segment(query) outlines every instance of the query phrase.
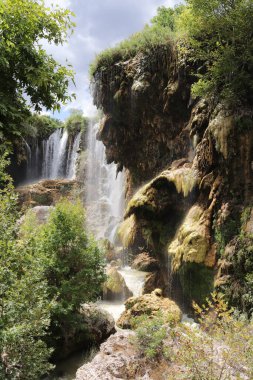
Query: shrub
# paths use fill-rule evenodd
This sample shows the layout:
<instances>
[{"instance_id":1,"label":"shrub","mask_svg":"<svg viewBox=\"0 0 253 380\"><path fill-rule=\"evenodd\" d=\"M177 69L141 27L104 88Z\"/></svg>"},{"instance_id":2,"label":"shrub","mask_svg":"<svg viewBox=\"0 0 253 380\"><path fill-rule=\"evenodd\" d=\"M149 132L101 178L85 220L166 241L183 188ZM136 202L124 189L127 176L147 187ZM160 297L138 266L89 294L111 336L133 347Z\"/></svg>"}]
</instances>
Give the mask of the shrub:
<instances>
[{"instance_id":1,"label":"shrub","mask_svg":"<svg viewBox=\"0 0 253 380\"><path fill-rule=\"evenodd\" d=\"M13 380L17 379L22 380L31 380L36 379L50 370L51 366L48 361L51 352L43 341L49 325L50 319L50 310L51 304L48 299L47 286L39 259L33 255L29 248L22 242L18 240L16 235L17 227L16 195L14 191L10 177L5 174L5 168L8 163L5 158L0 158L0 173L2 186L0 194L0 304L0 378Z\"/></svg>"},{"instance_id":2,"label":"shrub","mask_svg":"<svg viewBox=\"0 0 253 380\"><path fill-rule=\"evenodd\" d=\"M160 49L163 45L166 50L170 46L172 41L172 33L170 29L159 25L147 26L142 31L132 35L127 39L112 48L107 49L102 52L98 55L94 61L90 66L90 77L94 76L97 71L102 71L114 63L121 60L125 60L130 58L134 56L139 52L146 53L155 50L158 46Z\"/></svg>"},{"instance_id":3,"label":"shrub","mask_svg":"<svg viewBox=\"0 0 253 380\"><path fill-rule=\"evenodd\" d=\"M148 315L144 315L137 317L133 318L131 322L132 326L135 330L136 335L133 339L133 341L142 355L149 359L156 359L168 356L168 351L164 344L164 340L167 335L167 327L164 322L164 319L161 313L160 315L151 319Z\"/></svg>"},{"instance_id":4,"label":"shrub","mask_svg":"<svg viewBox=\"0 0 253 380\"><path fill-rule=\"evenodd\" d=\"M187 0L186 5L176 21L177 27L182 35L182 33L189 48L188 53L192 60L199 63L202 67L197 74L198 81L192 86L192 92L194 96L205 96L213 98L220 101L224 101L231 106L249 101L252 102L252 91L253 87L252 74L252 58L253 54L252 41L252 28L253 6L252 1L248 0L237 0L233 1L225 0L220 1L214 0L207 1L203 0Z\"/></svg>"},{"instance_id":5,"label":"shrub","mask_svg":"<svg viewBox=\"0 0 253 380\"><path fill-rule=\"evenodd\" d=\"M51 327L55 335L52 339L67 339L69 331L80 322L79 308L81 303L96 300L101 292L101 286L105 280L104 269L104 260L100 251L97 245L93 239L88 237L84 228L84 210L81 202L72 203L66 200L62 200L57 204L55 208L51 213L48 221L34 237L35 252L40 254L43 259L44 270L48 285L49 298L55 301L52 311L52 318Z\"/></svg>"},{"instance_id":6,"label":"shrub","mask_svg":"<svg viewBox=\"0 0 253 380\"><path fill-rule=\"evenodd\" d=\"M72 109L70 115L65 122L65 127L69 133L70 134L74 134L81 131L83 132L86 131L88 124L88 119L83 116L83 112L80 110L76 109Z\"/></svg>"},{"instance_id":7,"label":"shrub","mask_svg":"<svg viewBox=\"0 0 253 380\"><path fill-rule=\"evenodd\" d=\"M194 306L199 316L200 327L198 328L183 324L180 326L180 330L173 331L174 341L177 345L177 349L174 358L175 362L186 368L181 379L208 380L229 380L233 378L238 379L251 379L253 375L253 368L252 364L253 354L253 324L249 322L244 318L233 315L233 310L228 308L228 304L224 300L223 296L213 293L210 300L207 301L207 304L200 307L195 304Z\"/></svg>"}]
</instances>

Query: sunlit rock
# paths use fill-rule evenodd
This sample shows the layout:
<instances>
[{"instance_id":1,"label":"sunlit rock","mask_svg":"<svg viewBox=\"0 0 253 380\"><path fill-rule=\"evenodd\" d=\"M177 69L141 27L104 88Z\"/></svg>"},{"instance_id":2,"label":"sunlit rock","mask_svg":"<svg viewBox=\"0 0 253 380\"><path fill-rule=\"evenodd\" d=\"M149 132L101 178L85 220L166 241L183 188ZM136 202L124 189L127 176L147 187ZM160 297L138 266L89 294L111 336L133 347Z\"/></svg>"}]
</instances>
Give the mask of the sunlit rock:
<instances>
[{"instance_id":1,"label":"sunlit rock","mask_svg":"<svg viewBox=\"0 0 253 380\"><path fill-rule=\"evenodd\" d=\"M125 281L123 277L118 271L116 267L109 267L107 270L107 280L103 286L103 295L105 300L124 300L131 296L133 296L132 295L131 291L127 288Z\"/></svg>"},{"instance_id":2,"label":"sunlit rock","mask_svg":"<svg viewBox=\"0 0 253 380\"><path fill-rule=\"evenodd\" d=\"M208 211L204 209L201 205L197 204L190 209L185 218L183 222L178 230L174 239L169 246L168 249L169 256L171 257L172 263L172 270L177 271L183 263L191 262L189 263L204 263L209 249L210 232L209 229L209 221L210 215Z\"/></svg>"},{"instance_id":3,"label":"sunlit rock","mask_svg":"<svg viewBox=\"0 0 253 380\"><path fill-rule=\"evenodd\" d=\"M122 328L131 328L131 319L134 317L140 316L145 314L152 318L157 316L161 313L165 321L170 322L178 322L182 319L182 314L180 309L175 302L169 299L162 296L162 289L156 289L150 294L146 294L139 297L132 297L128 299L125 303L126 310L122 314L118 321L117 320L117 325Z\"/></svg>"}]
</instances>

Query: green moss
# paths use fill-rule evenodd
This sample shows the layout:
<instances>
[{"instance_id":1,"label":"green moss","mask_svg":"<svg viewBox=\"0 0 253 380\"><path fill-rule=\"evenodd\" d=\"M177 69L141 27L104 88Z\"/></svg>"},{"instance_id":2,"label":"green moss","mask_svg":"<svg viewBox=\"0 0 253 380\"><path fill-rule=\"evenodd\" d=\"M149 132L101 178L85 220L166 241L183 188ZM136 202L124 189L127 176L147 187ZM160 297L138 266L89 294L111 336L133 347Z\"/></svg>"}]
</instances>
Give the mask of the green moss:
<instances>
[{"instance_id":1,"label":"green moss","mask_svg":"<svg viewBox=\"0 0 253 380\"><path fill-rule=\"evenodd\" d=\"M125 248L129 248L132 244L133 245L137 232L137 223L135 215L134 214L130 216L130 217L123 221L119 227L118 232L119 237L122 243Z\"/></svg>"},{"instance_id":2,"label":"green moss","mask_svg":"<svg viewBox=\"0 0 253 380\"><path fill-rule=\"evenodd\" d=\"M176 234L174 240L170 244L168 248L168 253L172 260L172 269L174 272L178 271L182 264L188 262L200 263L204 263L209 247L209 231L207 227L208 211L204 210L200 205L194 205L189 211L179 229Z\"/></svg>"},{"instance_id":3,"label":"green moss","mask_svg":"<svg viewBox=\"0 0 253 380\"><path fill-rule=\"evenodd\" d=\"M179 273L180 282L182 287L183 294L186 298L190 300L194 300L195 302L200 303L204 302L207 296L212 292L214 285L214 271L202 264L190 263L186 263L180 268Z\"/></svg>"},{"instance_id":4,"label":"green moss","mask_svg":"<svg viewBox=\"0 0 253 380\"><path fill-rule=\"evenodd\" d=\"M197 173L193 170L190 168L186 167L182 167L177 169L162 173L163 177L164 175L168 181L173 182L176 188L178 193L183 193L184 197L187 197L192 191L197 184L198 180Z\"/></svg>"},{"instance_id":5,"label":"green moss","mask_svg":"<svg viewBox=\"0 0 253 380\"><path fill-rule=\"evenodd\" d=\"M148 211L155 213L159 205L159 201L161 197L161 192L159 186L159 184L163 181L165 184L167 180L168 186L172 183L174 184L177 192L183 194L185 198L190 194L198 183L198 177L196 172L191 168L182 166L184 167L168 170L162 172L156 177L151 181L138 190L128 204L126 211L126 215L129 215L137 209L144 208Z\"/></svg>"},{"instance_id":6,"label":"green moss","mask_svg":"<svg viewBox=\"0 0 253 380\"><path fill-rule=\"evenodd\" d=\"M236 215L231 215L222 222L224 223L218 223L218 215L215 216L213 225L215 242L217 243L217 251L219 258L220 256L221 258L224 253L226 245L239 233L240 229L240 218L239 214L234 214Z\"/></svg>"}]
</instances>

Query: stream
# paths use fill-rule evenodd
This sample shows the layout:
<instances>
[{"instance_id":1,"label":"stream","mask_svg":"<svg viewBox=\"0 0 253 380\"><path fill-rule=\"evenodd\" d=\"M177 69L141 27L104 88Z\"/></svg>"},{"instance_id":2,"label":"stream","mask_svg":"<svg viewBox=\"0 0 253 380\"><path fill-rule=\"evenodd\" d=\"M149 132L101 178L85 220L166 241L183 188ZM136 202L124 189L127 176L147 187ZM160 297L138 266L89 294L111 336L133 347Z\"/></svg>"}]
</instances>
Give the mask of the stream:
<instances>
[{"instance_id":1,"label":"stream","mask_svg":"<svg viewBox=\"0 0 253 380\"><path fill-rule=\"evenodd\" d=\"M72 355L68 358L58 363L53 374L45 380L74 380L77 369L86 363L92 360L98 350L92 349L89 351L83 351L76 353ZM141 294L145 279L147 273L135 270L128 266L126 266L119 270L119 273L124 277L126 284L133 294L133 296L140 296ZM103 309L109 312L113 316L116 321L124 310L125 310L124 301L111 301L101 300L96 303Z\"/></svg>"},{"instance_id":2,"label":"stream","mask_svg":"<svg viewBox=\"0 0 253 380\"><path fill-rule=\"evenodd\" d=\"M117 228L123 217L125 202L124 192L125 184L125 172L117 173L116 165L112 164L106 164L105 151L104 145L95 138L100 124L90 123L87 136L88 148L87 167L85 188L86 192L84 201L87 212L87 227L94 235L98 239L108 239L113 245L117 239ZM96 351L92 350L89 352L80 352L73 355L67 359L58 363L54 372L47 380L74 380L77 369L84 364L92 359ZM141 296L146 274L147 273L135 270L128 266L124 266L118 270L124 279L127 286L134 296ZM96 303L102 308L107 311L117 320L125 308L124 301L109 300L101 300ZM53 139L57 137L63 140L62 147L64 144L64 136L58 132L58 135L52 137L51 145L55 146ZM63 149L58 149L62 151L57 154L57 158L53 161L59 163L59 155L64 156ZM47 167L52 168L52 163L47 161ZM48 151L52 151L50 147L48 142ZM47 157L51 156L48 153Z\"/></svg>"}]
</instances>

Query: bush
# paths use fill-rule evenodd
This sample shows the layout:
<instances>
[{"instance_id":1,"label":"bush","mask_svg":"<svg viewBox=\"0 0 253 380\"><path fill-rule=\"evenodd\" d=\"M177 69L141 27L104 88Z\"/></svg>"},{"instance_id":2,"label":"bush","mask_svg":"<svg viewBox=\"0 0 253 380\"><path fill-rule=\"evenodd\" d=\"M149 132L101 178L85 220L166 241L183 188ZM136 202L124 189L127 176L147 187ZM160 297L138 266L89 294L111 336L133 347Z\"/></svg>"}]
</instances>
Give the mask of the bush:
<instances>
[{"instance_id":1,"label":"bush","mask_svg":"<svg viewBox=\"0 0 253 380\"><path fill-rule=\"evenodd\" d=\"M98 55L90 67L90 76L93 77L98 70L102 71L111 65L118 61L128 59L134 56L139 52L146 53L156 49L157 47L161 48L163 45L166 50L171 45L172 37L172 33L170 29L159 25L155 25L151 26L146 26L142 31L135 34L130 37L117 45L113 48L106 49Z\"/></svg>"},{"instance_id":2,"label":"bush","mask_svg":"<svg viewBox=\"0 0 253 380\"><path fill-rule=\"evenodd\" d=\"M214 98L219 101L224 101L231 106L242 103L252 102L252 91L253 87L252 72L252 58L253 54L252 31L253 3L249 0L237 0L233 1L225 0L218 1L216 0L187 0L186 6L177 19L176 23L181 35L184 35L186 43L189 48L188 53L192 60L202 67L197 75L198 81L193 85L192 90L194 96L202 96Z\"/></svg>"},{"instance_id":3,"label":"bush","mask_svg":"<svg viewBox=\"0 0 253 380\"><path fill-rule=\"evenodd\" d=\"M45 281L40 261L30 250L24 243L18 240L16 235L17 227L16 195L14 191L10 177L5 174L5 169L8 162L3 157L0 161L0 174L2 187L0 193L0 295L1 302L0 307L0 378L13 380L17 379L22 380L29 380L38 379L41 375L46 373L52 368L48 361L52 351L46 345L43 340L47 332L50 321L50 310L51 304L48 298L46 281Z\"/></svg>"},{"instance_id":4,"label":"bush","mask_svg":"<svg viewBox=\"0 0 253 380\"><path fill-rule=\"evenodd\" d=\"M62 122L49 116L45 115L33 114L33 115L26 119L24 123L23 122L24 130L24 135L27 137L38 137L43 139L47 139L57 128L61 128L63 126Z\"/></svg>"},{"instance_id":5,"label":"bush","mask_svg":"<svg viewBox=\"0 0 253 380\"><path fill-rule=\"evenodd\" d=\"M70 115L65 122L65 127L67 130L69 134L75 134L80 131L85 132L87 128L88 124L88 119L83 116L83 112L80 110L76 109L72 109Z\"/></svg>"},{"instance_id":6,"label":"bush","mask_svg":"<svg viewBox=\"0 0 253 380\"><path fill-rule=\"evenodd\" d=\"M72 203L66 200L62 200L56 205L55 209L51 212L49 220L33 237L34 241L35 252L40 255L43 259L44 270L48 285L49 298L55 301L51 314L51 326L54 336L52 337L54 341L60 339L67 340L70 329L71 330L80 323L80 317L79 312L80 304L97 299L101 292L101 286L105 280L104 269L104 260L100 251L97 245L93 239L88 237L84 228L84 211L81 202Z\"/></svg>"},{"instance_id":7,"label":"bush","mask_svg":"<svg viewBox=\"0 0 253 380\"><path fill-rule=\"evenodd\" d=\"M174 343L177 347L173 360L185 369L180 379L209 380L229 380L233 378L238 379L252 379L253 373L252 358L253 360L253 324L242 317L237 317L233 314L233 310L228 308L228 304L224 300L223 296L213 293L210 300L207 301L207 304L200 307L195 304L195 309L198 313L200 326L199 328L184 324L172 332Z\"/></svg>"},{"instance_id":8,"label":"bush","mask_svg":"<svg viewBox=\"0 0 253 380\"><path fill-rule=\"evenodd\" d=\"M165 349L164 340L167 335L167 327L161 313L160 315L156 317L151 319L148 315L143 315L132 319L131 324L134 329L136 334L133 340L139 351L142 355L149 359L156 359L168 356L168 350Z\"/></svg>"},{"instance_id":9,"label":"bush","mask_svg":"<svg viewBox=\"0 0 253 380\"><path fill-rule=\"evenodd\" d=\"M0 330L0 378L14 380L32 380L40 378L51 370L52 366L49 362L52 352L50 345L56 346L58 341L64 344L77 325L80 330L80 303L95 300L100 293L101 285L104 281L104 264L102 256L95 242L88 237L84 229L84 213L82 205L78 203L73 204L65 200L61 201L52 212L48 222L43 226L37 225L35 215L30 210L19 230L17 220L19 216L16 210L17 197L14 191L10 177L4 173L8 161L4 158L0 158L0 178L2 186L0 192Z\"/></svg>"}]
</instances>

